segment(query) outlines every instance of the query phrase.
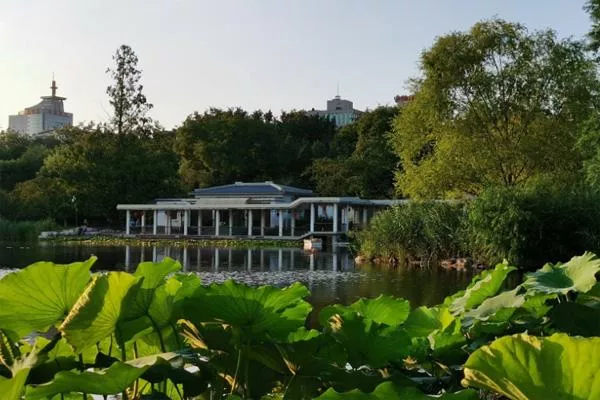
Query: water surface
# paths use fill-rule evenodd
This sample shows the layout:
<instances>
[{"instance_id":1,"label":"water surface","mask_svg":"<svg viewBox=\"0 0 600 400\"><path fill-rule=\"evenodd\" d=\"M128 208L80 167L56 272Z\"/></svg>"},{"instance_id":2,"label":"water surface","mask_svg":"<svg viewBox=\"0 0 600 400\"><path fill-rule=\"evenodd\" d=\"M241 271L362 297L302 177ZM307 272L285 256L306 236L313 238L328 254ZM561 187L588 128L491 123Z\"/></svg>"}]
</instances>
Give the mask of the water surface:
<instances>
[{"instance_id":1,"label":"water surface","mask_svg":"<svg viewBox=\"0 0 600 400\"><path fill-rule=\"evenodd\" d=\"M336 252L307 253L300 249L278 248L269 249L179 248L164 246L149 247L119 246L101 246L97 247L46 243L0 243L0 276L12 269L19 269L37 261L52 261L58 263L67 263L86 259L93 255L99 257L93 270L123 270L132 272L140 261L158 261L167 256L177 259L182 263L184 271L197 273L204 283L221 282L229 278L252 285L266 285L285 286L297 281L304 283L311 291L310 302L318 309L326 305L336 303L349 304L361 297L375 297L381 294L387 294L408 299L413 307L438 304L447 296L466 287L472 276L470 272L449 271L436 267L425 268L413 267L388 268L371 265L356 266L351 254L343 249Z\"/></svg>"}]
</instances>

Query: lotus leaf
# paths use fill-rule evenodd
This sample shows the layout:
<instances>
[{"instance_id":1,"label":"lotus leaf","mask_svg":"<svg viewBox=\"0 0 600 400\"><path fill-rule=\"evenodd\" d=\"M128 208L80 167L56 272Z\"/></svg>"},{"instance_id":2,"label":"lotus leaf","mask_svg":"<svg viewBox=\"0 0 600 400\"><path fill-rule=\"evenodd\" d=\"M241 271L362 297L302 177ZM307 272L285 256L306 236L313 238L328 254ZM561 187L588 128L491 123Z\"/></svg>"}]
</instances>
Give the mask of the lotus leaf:
<instances>
[{"instance_id":1,"label":"lotus leaf","mask_svg":"<svg viewBox=\"0 0 600 400\"><path fill-rule=\"evenodd\" d=\"M285 340L290 333L304 326L306 318L312 307L302 299L310 294L309 290L303 285L296 283L284 289L280 289L268 286L254 288L229 280L221 284L215 284L205 287L199 287L191 297L186 299L184 305L184 311L197 326L204 322L217 322L230 325L243 334L247 340L260 340L268 338L280 340Z\"/></svg>"},{"instance_id":2,"label":"lotus leaf","mask_svg":"<svg viewBox=\"0 0 600 400\"><path fill-rule=\"evenodd\" d=\"M481 303L478 307L465 313L461 321L463 326L467 330L471 330L476 326L485 332L494 333L500 333L506 326L509 322L516 309L524 304L525 300L525 296L517 293L521 290L518 286L516 289L504 292L493 297L488 298ZM486 331L486 324L488 329Z\"/></svg>"},{"instance_id":3,"label":"lotus leaf","mask_svg":"<svg viewBox=\"0 0 600 400\"><path fill-rule=\"evenodd\" d=\"M120 362L116 362L107 369L93 372L89 371L80 372L78 371L61 371L56 374L53 381L42 385L28 386L26 394L28 399L34 400L39 399L44 399L58 394L65 393L79 392L91 394L106 395L118 394L126 389L147 370L151 367L147 365L139 367Z\"/></svg>"},{"instance_id":4,"label":"lotus leaf","mask_svg":"<svg viewBox=\"0 0 600 400\"><path fill-rule=\"evenodd\" d=\"M123 311L124 305L123 301L132 287L138 283L140 279L124 272L111 272L105 275L96 275L86 289L72 309L60 328L67 341L77 352L81 352L86 348L93 345L114 333Z\"/></svg>"},{"instance_id":5,"label":"lotus leaf","mask_svg":"<svg viewBox=\"0 0 600 400\"><path fill-rule=\"evenodd\" d=\"M470 390L465 390L454 393L446 393L440 396L430 396L423 393L420 390L413 387L402 387L390 382L384 382L377 386L372 393L363 393L357 389L343 393L338 393L332 387L315 400L430 400L434 399L447 400L478 400L477 392Z\"/></svg>"},{"instance_id":6,"label":"lotus leaf","mask_svg":"<svg viewBox=\"0 0 600 400\"><path fill-rule=\"evenodd\" d=\"M485 271L481 274L474 278L472 282L465 291L448 299L449 307L450 312L454 315L459 315L478 306L488 298L495 295L501 287L508 274L517 268L510 266L505 262L496 266L494 270Z\"/></svg>"},{"instance_id":7,"label":"lotus leaf","mask_svg":"<svg viewBox=\"0 0 600 400\"><path fill-rule=\"evenodd\" d=\"M465 364L463 385L477 387L496 392L514 400L537 400L542 399L565 400L596 399L600 398L600 338L569 337L565 334L557 334L544 338L522 334L501 338L475 351L469 358Z\"/></svg>"},{"instance_id":8,"label":"lotus leaf","mask_svg":"<svg viewBox=\"0 0 600 400\"><path fill-rule=\"evenodd\" d=\"M592 289L585 293L578 296L577 301L578 303L583 304L590 307L600 309L600 282L597 282Z\"/></svg>"},{"instance_id":9,"label":"lotus leaf","mask_svg":"<svg viewBox=\"0 0 600 400\"><path fill-rule=\"evenodd\" d=\"M435 331L442 330L451 324L455 319L446 307L432 307L430 308L422 306L411 311L403 326L411 337L426 337Z\"/></svg>"},{"instance_id":10,"label":"lotus leaf","mask_svg":"<svg viewBox=\"0 0 600 400\"><path fill-rule=\"evenodd\" d=\"M580 256L574 257L565 264L547 264L538 271L528 274L522 286L531 293L554 294L560 294L565 295L572 291L581 293L585 293L591 290L596 283L595 275L600 269L600 260L592 253L587 252Z\"/></svg>"},{"instance_id":11,"label":"lotus leaf","mask_svg":"<svg viewBox=\"0 0 600 400\"><path fill-rule=\"evenodd\" d=\"M90 269L96 260L95 256L84 262L78 262L66 265L61 265L48 262L38 262L14 273L9 274L0 279L0 328L15 331L21 336L29 334L35 331L45 331L51 326L65 318L90 280Z\"/></svg>"},{"instance_id":12,"label":"lotus leaf","mask_svg":"<svg viewBox=\"0 0 600 400\"><path fill-rule=\"evenodd\" d=\"M550 321L552 322L554 328L561 332L572 335L591 336L600 336L600 309L593 308L580 304L572 302L565 302L557 304L549 314Z\"/></svg>"},{"instance_id":13,"label":"lotus leaf","mask_svg":"<svg viewBox=\"0 0 600 400\"><path fill-rule=\"evenodd\" d=\"M374 299L360 299L349 306L335 305L326 307L322 309L319 315L319 321L322 326L326 326L330 317L336 314L343 314L349 312L354 312L361 316L365 319L390 326L397 326L403 323L409 315L410 311L410 305L407 300L396 298L386 295L381 295Z\"/></svg>"},{"instance_id":14,"label":"lotus leaf","mask_svg":"<svg viewBox=\"0 0 600 400\"><path fill-rule=\"evenodd\" d=\"M22 394L29 371L29 369L22 369L15 374L11 379L7 379L0 376L0 392L3 400L19 400L22 398Z\"/></svg>"},{"instance_id":15,"label":"lotus leaf","mask_svg":"<svg viewBox=\"0 0 600 400\"><path fill-rule=\"evenodd\" d=\"M392 361L400 361L410 354L411 340L407 333L402 329L381 324L364 319L356 314L348 313L341 315L335 315L329 320L331 335L345 348L348 355L348 362L355 368L365 365L375 368L382 367Z\"/></svg>"}]
</instances>

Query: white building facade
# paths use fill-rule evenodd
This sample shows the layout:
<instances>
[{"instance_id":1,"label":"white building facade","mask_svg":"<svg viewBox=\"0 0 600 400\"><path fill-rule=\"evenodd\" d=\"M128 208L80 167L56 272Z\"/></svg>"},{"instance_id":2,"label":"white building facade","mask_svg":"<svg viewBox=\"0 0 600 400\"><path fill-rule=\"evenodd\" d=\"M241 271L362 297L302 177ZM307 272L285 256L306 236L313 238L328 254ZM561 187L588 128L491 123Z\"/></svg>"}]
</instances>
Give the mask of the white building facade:
<instances>
[{"instance_id":1,"label":"white building facade","mask_svg":"<svg viewBox=\"0 0 600 400\"><path fill-rule=\"evenodd\" d=\"M71 126L73 123L73 114L64 111L64 101L67 98L56 96L57 85L53 79L51 88L52 92L52 96L41 96L42 101L35 105L27 108L15 115L9 116L9 130L19 133L33 136L36 135L49 133L63 126Z\"/></svg>"},{"instance_id":2,"label":"white building facade","mask_svg":"<svg viewBox=\"0 0 600 400\"><path fill-rule=\"evenodd\" d=\"M316 115L327 118L333 121L337 127L343 127L355 121L363 112L353 108L353 102L348 100L342 99L338 93L334 98L327 101L327 110L311 110L307 113L310 115Z\"/></svg>"}]
</instances>

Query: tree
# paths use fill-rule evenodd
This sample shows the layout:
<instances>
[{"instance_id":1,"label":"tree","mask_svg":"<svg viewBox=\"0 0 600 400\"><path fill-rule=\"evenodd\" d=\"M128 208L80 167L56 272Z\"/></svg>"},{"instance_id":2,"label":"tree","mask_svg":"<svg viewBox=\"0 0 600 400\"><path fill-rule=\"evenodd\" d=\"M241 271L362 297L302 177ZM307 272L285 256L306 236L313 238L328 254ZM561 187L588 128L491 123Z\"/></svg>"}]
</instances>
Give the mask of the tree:
<instances>
[{"instance_id":1,"label":"tree","mask_svg":"<svg viewBox=\"0 0 600 400\"><path fill-rule=\"evenodd\" d=\"M590 49L596 52L600 49L600 0L588 0L585 5L584 8L590 15L592 22L592 28L588 34L589 44Z\"/></svg>"},{"instance_id":2,"label":"tree","mask_svg":"<svg viewBox=\"0 0 600 400\"><path fill-rule=\"evenodd\" d=\"M540 178L571 180L581 169L581 154L575 150L577 131L593 112L598 88L595 66L586 53L584 43L569 39L559 40L551 30L529 33L524 26L499 20L477 23L470 31L453 33L438 39L421 57L421 77L412 81L415 97L395 120L392 138L395 150L402 162L403 170L397 172L397 190L414 197L438 197L469 194L476 195L487 186L500 185L508 187L521 186Z\"/></svg>"},{"instance_id":3,"label":"tree","mask_svg":"<svg viewBox=\"0 0 600 400\"><path fill-rule=\"evenodd\" d=\"M369 198L390 198L393 194L394 169L398 166L399 159L393 152L388 137L392 122L398 111L398 107L379 107L373 110L363 113L357 121L340 129L333 140L332 157L318 159L313 163L312 172L312 177L320 194L336 196L348 195Z\"/></svg>"},{"instance_id":4,"label":"tree","mask_svg":"<svg viewBox=\"0 0 600 400\"><path fill-rule=\"evenodd\" d=\"M153 105L147 101L146 96L142 93L143 87L140 83L142 71L137 68L138 59L135 53L129 45L121 45L117 50L113 58L115 65L114 69L108 68L106 72L109 73L114 82L108 86L106 91L110 98L110 103L114 111L111 121L113 128L117 134L141 133L147 130L151 126L152 120L147 114L152 109Z\"/></svg>"}]
</instances>

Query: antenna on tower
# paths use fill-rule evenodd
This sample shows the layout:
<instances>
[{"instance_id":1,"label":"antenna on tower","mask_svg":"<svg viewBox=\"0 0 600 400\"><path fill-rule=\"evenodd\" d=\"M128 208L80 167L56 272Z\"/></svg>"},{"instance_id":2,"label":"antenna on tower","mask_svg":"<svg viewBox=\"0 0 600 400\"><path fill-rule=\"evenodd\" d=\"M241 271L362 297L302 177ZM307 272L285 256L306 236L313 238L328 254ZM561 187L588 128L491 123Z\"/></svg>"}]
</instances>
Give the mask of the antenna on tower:
<instances>
[{"instance_id":1,"label":"antenna on tower","mask_svg":"<svg viewBox=\"0 0 600 400\"><path fill-rule=\"evenodd\" d=\"M51 88L52 92L52 97L55 97L56 95L57 86L56 85L54 75L54 71L52 74L52 84Z\"/></svg>"},{"instance_id":2,"label":"antenna on tower","mask_svg":"<svg viewBox=\"0 0 600 400\"><path fill-rule=\"evenodd\" d=\"M336 97L339 98L340 98L339 87L339 83L337 83L337 92Z\"/></svg>"}]
</instances>

